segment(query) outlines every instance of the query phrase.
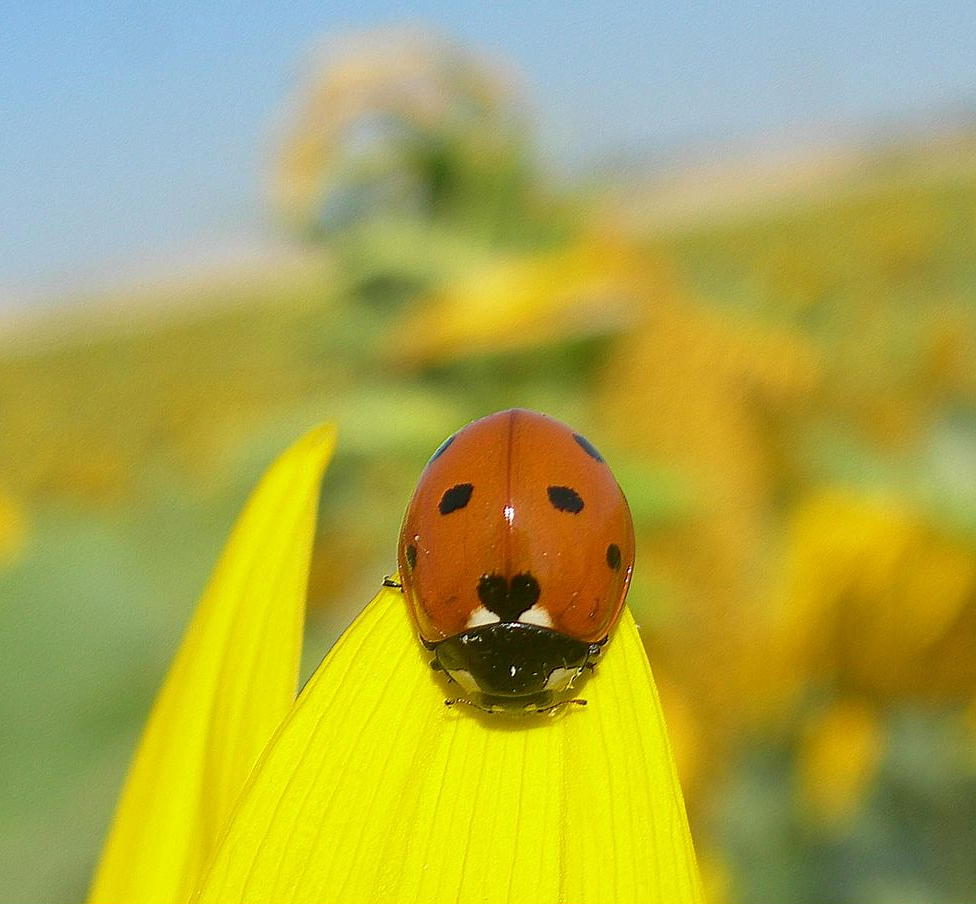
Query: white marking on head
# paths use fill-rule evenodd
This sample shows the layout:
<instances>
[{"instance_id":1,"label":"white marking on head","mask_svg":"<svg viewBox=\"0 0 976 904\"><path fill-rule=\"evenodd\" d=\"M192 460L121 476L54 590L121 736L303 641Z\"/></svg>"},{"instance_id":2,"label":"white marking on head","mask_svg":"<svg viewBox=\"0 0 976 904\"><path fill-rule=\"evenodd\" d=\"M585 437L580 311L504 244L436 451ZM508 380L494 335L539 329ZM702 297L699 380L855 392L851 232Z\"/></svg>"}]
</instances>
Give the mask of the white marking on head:
<instances>
[{"instance_id":1,"label":"white marking on head","mask_svg":"<svg viewBox=\"0 0 976 904\"><path fill-rule=\"evenodd\" d=\"M451 678L458 684L468 693L476 693L480 690L472 675L468 671L461 669L455 670L446 670Z\"/></svg>"},{"instance_id":2,"label":"white marking on head","mask_svg":"<svg viewBox=\"0 0 976 904\"><path fill-rule=\"evenodd\" d=\"M545 607L535 604L519 616L518 620L524 623L537 625L542 627L551 628L553 624L552 620L548 611Z\"/></svg>"},{"instance_id":3,"label":"white marking on head","mask_svg":"<svg viewBox=\"0 0 976 904\"><path fill-rule=\"evenodd\" d=\"M545 686L546 690L555 691L561 691L570 688L577 677L578 677L582 669L576 668L564 668L560 667L555 669L550 673Z\"/></svg>"},{"instance_id":4,"label":"white marking on head","mask_svg":"<svg viewBox=\"0 0 976 904\"><path fill-rule=\"evenodd\" d=\"M500 617L483 606L480 606L473 611L466 624L469 629L500 622Z\"/></svg>"}]
</instances>

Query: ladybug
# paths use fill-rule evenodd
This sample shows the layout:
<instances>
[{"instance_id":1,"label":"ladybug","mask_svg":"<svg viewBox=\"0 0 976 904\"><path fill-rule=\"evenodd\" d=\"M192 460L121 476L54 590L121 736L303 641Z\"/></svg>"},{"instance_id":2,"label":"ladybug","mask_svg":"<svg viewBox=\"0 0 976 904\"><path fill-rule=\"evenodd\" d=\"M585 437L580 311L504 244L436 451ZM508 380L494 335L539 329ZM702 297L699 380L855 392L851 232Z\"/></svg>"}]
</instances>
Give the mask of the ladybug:
<instances>
[{"instance_id":1,"label":"ladybug","mask_svg":"<svg viewBox=\"0 0 976 904\"><path fill-rule=\"evenodd\" d=\"M475 421L444 441L430 459L405 514L398 543L398 564L402 590L424 646L433 653L432 667L442 671L465 692L463 697L446 703L465 702L487 711L538 712L563 705L567 693L586 668L592 668L620 615L631 578L635 549L632 519L626 499L600 453L585 437L551 417L523 409L510 409Z\"/></svg>"}]
</instances>

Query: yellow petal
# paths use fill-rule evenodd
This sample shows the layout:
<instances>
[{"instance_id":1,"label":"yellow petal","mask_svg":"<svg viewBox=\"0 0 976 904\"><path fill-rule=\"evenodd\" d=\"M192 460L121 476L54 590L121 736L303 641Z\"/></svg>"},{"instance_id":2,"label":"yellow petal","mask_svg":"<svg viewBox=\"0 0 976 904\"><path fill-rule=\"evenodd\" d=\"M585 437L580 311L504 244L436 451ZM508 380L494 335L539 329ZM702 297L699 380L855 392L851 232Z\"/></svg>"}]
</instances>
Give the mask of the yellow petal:
<instances>
[{"instance_id":1,"label":"yellow petal","mask_svg":"<svg viewBox=\"0 0 976 904\"><path fill-rule=\"evenodd\" d=\"M239 519L195 613L157 700L129 773L90 896L90 902L156 904L185 901L190 894L253 764L294 701L300 656L305 596L321 476L334 448L334 428L325 426L315 429L285 452L265 475Z\"/></svg>"},{"instance_id":2,"label":"yellow petal","mask_svg":"<svg viewBox=\"0 0 976 904\"><path fill-rule=\"evenodd\" d=\"M329 902L534 902L680 902L701 900L700 884L682 799L649 666L629 611L593 677L580 689L590 705L515 720L444 705L445 690L428 665L397 591L383 590L325 659L257 766L201 890L199 903L258 902L281 904L325 904Z\"/></svg>"}]
</instances>

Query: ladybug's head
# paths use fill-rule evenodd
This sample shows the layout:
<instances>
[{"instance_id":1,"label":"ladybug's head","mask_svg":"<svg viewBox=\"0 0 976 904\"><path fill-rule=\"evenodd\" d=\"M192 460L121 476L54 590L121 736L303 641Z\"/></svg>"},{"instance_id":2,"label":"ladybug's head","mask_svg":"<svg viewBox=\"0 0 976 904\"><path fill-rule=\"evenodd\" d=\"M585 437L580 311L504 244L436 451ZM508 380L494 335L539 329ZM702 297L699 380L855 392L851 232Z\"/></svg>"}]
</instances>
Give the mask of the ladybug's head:
<instances>
[{"instance_id":1,"label":"ladybug's head","mask_svg":"<svg viewBox=\"0 0 976 904\"><path fill-rule=\"evenodd\" d=\"M444 671L478 707L486 710L533 711L547 708L578 679L585 667L593 662L600 653L601 645L581 642L543 627L515 621L490 624L464 632L434 645L434 667Z\"/></svg>"}]
</instances>

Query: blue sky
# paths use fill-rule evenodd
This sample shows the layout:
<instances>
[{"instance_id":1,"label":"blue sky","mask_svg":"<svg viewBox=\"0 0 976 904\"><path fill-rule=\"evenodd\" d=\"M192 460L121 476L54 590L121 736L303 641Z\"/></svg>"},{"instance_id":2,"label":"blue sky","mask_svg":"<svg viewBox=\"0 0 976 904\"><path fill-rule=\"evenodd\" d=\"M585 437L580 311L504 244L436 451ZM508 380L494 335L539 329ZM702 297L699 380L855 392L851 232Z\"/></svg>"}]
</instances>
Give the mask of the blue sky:
<instances>
[{"instance_id":1,"label":"blue sky","mask_svg":"<svg viewBox=\"0 0 976 904\"><path fill-rule=\"evenodd\" d=\"M541 123L541 144L563 167L608 157L659 153L683 146L705 146L811 130L873 126L976 103L976 5L971 0L890 2L659 4L592 2L406 2L396 5L371 1L266 3L248 0L237 4L3 3L0 19L0 304L87 284L142 261L258 236L264 228L261 182L276 118L316 40L336 32L407 22L428 25L511 60L523 72Z\"/></svg>"}]
</instances>

